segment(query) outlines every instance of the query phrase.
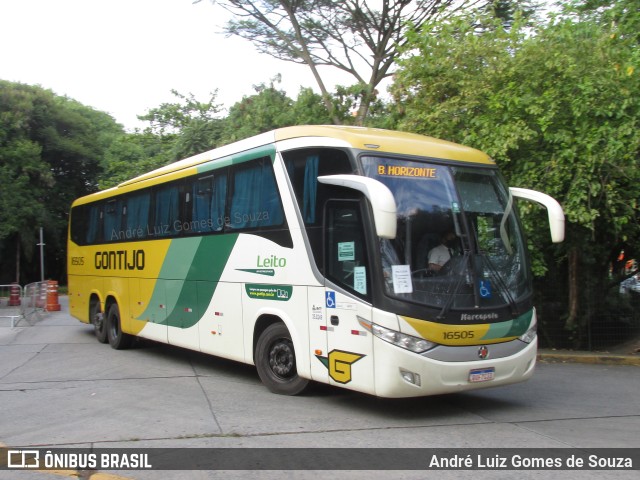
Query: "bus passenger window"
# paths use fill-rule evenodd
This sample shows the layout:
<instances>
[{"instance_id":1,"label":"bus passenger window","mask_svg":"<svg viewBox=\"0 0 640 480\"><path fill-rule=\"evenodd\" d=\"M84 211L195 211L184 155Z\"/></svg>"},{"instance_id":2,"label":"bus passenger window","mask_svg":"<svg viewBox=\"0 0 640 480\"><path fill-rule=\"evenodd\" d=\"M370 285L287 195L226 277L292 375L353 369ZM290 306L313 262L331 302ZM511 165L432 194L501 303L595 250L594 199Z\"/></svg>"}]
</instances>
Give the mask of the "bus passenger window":
<instances>
[{"instance_id":1,"label":"bus passenger window","mask_svg":"<svg viewBox=\"0 0 640 480\"><path fill-rule=\"evenodd\" d=\"M227 227L235 230L252 229L275 226L281 226L284 222L284 213L270 158L266 157L246 164L238 166L233 174L230 210Z\"/></svg>"},{"instance_id":2,"label":"bus passenger window","mask_svg":"<svg viewBox=\"0 0 640 480\"><path fill-rule=\"evenodd\" d=\"M104 219L104 239L108 242L119 240L122 229L123 207L123 203L121 199L117 198L108 201L106 205L106 213Z\"/></svg>"},{"instance_id":3,"label":"bus passenger window","mask_svg":"<svg viewBox=\"0 0 640 480\"><path fill-rule=\"evenodd\" d=\"M150 191L146 190L134 195L128 196L125 201L124 213L125 225L125 234L123 239L132 240L142 239L146 237L148 231L149 215L151 199Z\"/></svg>"},{"instance_id":4,"label":"bus passenger window","mask_svg":"<svg viewBox=\"0 0 640 480\"><path fill-rule=\"evenodd\" d=\"M224 227L224 214L226 194L227 190L226 183L227 176L225 170L221 173L218 173L197 179L192 186L192 207L191 218L194 232L201 233L222 231Z\"/></svg>"},{"instance_id":5,"label":"bus passenger window","mask_svg":"<svg viewBox=\"0 0 640 480\"><path fill-rule=\"evenodd\" d=\"M93 204L86 207L80 207L82 214L86 215L88 212L88 224L86 232L85 242L83 243L77 242L80 244L90 245L100 243L102 239L102 234L103 212L101 204ZM81 239L81 235L77 235L77 239Z\"/></svg>"},{"instance_id":6,"label":"bus passenger window","mask_svg":"<svg viewBox=\"0 0 640 480\"><path fill-rule=\"evenodd\" d=\"M179 207L179 187L176 185L167 185L159 189L156 193L155 200L155 223L151 232L153 236L173 236L180 230Z\"/></svg>"}]
</instances>

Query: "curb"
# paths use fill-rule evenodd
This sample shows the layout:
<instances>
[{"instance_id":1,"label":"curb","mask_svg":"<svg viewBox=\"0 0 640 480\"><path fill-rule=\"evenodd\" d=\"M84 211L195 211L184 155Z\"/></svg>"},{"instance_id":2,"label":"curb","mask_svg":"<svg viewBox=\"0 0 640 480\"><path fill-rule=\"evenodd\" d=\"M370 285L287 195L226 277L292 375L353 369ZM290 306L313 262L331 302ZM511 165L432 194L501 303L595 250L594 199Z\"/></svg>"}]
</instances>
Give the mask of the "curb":
<instances>
[{"instance_id":1,"label":"curb","mask_svg":"<svg viewBox=\"0 0 640 480\"><path fill-rule=\"evenodd\" d=\"M612 365L629 365L640 366L640 356L632 355L625 355L604 353L592 352L553 351L543 351L538 352L537 359L542 362L582 363L587 364Z\"/></svg>"}]
</instances>

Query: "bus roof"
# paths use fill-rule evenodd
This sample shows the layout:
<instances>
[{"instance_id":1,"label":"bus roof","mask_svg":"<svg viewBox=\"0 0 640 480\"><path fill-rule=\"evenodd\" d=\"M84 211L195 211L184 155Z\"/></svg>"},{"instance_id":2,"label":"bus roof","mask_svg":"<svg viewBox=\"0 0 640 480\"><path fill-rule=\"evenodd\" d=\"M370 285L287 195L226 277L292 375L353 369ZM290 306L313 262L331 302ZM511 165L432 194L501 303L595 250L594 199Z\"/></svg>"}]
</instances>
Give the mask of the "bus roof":
<instances>
[{"instance_id":1,"label":"bus roof","mask_svg":"<svg viewBox=\"0 0 640 480\"><path fill-rule=\"evenodd\" d=\"M373 152L380 152L436 158L494 165L494 161L487 155L479 150L451 142L413 133L371 128L350 126L295 126L274 130L276 141L278 141L302 137L330 137L344 142L351 147L361 150L369 150Z\"/></svg>"},{"instance_id":2,"label":"bus roof","mask_svg":"<svg viewBox=\"0 0 640 480\"><path fill-rule=\"evenodd\" d=\"M278 129L252 137L181 160L121 183L118 187L123 187L154 178L181 171L211 161L277 142L302 138L328 138L359 150L438 158L466 162L493 165L493 160L483 152L451 142L411 133L361 127L324 125L326 126L295 126Z\"/></svg>"}]
</instances>

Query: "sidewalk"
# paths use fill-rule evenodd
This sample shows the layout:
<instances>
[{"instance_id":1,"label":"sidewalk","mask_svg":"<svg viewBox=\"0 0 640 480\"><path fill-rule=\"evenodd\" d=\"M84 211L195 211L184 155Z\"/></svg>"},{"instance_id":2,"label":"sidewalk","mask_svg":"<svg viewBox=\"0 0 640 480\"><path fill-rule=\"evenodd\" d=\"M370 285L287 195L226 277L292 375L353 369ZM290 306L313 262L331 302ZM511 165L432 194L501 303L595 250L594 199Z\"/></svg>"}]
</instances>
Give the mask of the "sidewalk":
<instances>
[{"instance_id":1,"label":"sidewalk","mask_svg":"<svg viewBox=\"0 0 640 480\"><path fill-rule=\"evenodd\" d=\"M542 362L579 363L610 365L633 365L640 366L640 354L619 354L603 352L594 352L580 351L541 349L538 352L538 360Z\"/></svg>"}]
</instances>

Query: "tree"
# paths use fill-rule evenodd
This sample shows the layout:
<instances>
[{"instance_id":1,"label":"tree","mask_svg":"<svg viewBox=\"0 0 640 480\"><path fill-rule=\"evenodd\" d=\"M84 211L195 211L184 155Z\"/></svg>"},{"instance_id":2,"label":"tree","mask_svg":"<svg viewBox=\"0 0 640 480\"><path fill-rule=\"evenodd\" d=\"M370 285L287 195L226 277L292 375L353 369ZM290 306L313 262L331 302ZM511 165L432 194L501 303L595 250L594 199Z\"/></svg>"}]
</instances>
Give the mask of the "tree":
<instances>
[{"instance_id":1,"label":"tree","mask_svg":"<svg viewBox=\"0 0 640 480\"><path fill-rule=\"evenodd\" d=\"M325 80L320 72L320 67L332 67L349 75L354 81L354 85L348 88L358 90L358 105L355 123L362 126L372 103L376 100L376 90L382 81L393 74L393 67L406 40L407 29L411 24L418 30L430 21L444 18L461 9L493 3L485 0L384 0L379 10L371 7L365 0L212 0L232 13L235 17L228 22L225 29L226 33L249 40L262 52L281 60L308 65L319 88L326 108L335 124L341 123Z\"/></svg>"},{"instance_id":2,"label":"tree","mask_svg":"<svg viewBox=\"0 0 640 480\"><path fill-rule=\"evenodd\" d=\"M253 86L256 94L245 97L230 108L229 113L225 120L223 143L229 143L278 128L295 124L292 114L294 102L287 96L285 92L276 88L274 84L280 82L280 77L278 76L270 81L269 85L263 83Z\"/></svg>"},{"instance_id":3,"label":"tree","mask_svg":"<svg viewBox=\"0 0 640 480\"><path fill-rule=\"evenodd\" d=\"M219 144L222 133L223 122L220 118L222 106L217 103L217 91L210 94L210 98L203 102L197 100L193 94L184 95L172 89L171 93L180 100L174 103L164 103L157 107L150 110L147 114L138 116L140 120L149 121L151 125L146 133L159 139L163 145L169 145L171 149L168 153L171 162L214 148ZM154 165L160 161L160 157L153 161Z\"/></svg>"},{"instance_id":4,"label":"tree","mask_svg":"<svg viewBox=\"0 0 640 480\"><path fill-rule=\"evenodd\" d=\"M322 96L316 93L310 88L300 88L298 95L291 108L290 113L293 123L297 125L324 125L332 123L332 118L323 101Z\"/></svg>"},{"instance_id":5,"label":"tree","mask_svg":"<svg viewBox=\"0 0 640 480\"><path fill-rule=\"evenodd\" d=\"M615 23L596 21L567 12L564 16L536 29L533 35L519 20L509 29L486 17L465 19L438 25L438 36L413 33L409 45L417 52L401 64L394 87L402 128L442 137L480 148L494 157L509 178L511 184L545 191L561 201L568 221L566 243L558 250L546 250L548 262L564 263L568 271L567 287L569 301L564 327L579 334L604 303L604 295L613 282L607 277L611 261L624 245L632 251L640 252L640 217L638 207L640 195L640 77L636 69L639 51L630 44L628 33ZM530 206L522 212L529 223L530 238L536 245L538 273L543 272L543 245L537 215ZM478 23L485 26L478 35Z\"/></svg>"},{"instance_id":6,"label":"tree","mask_svg":"<svg viewBox=\"0 0 640 480\"><path fill-rule=\"evenodd\" d=\"M174 136L170 137L155 135L149 131L131 133L114 139L104 153L103 167L104 171L99 176L99 188L104 189L116 186L120 183L171 163L173 159L172 153L176 140Z\"/></svg>"},{"instance_id":7,"label":"tree","mask_svg":"<svg viewBox=\"0 0 640 480\"><path fill-rule=\"evenodd\" d=\"M38 236L39 227L44 226L47 240L47 272L57 276L64 274L66 234L69 207L73 199L96 190L104 151L113 138L124 134L123 129L108 114L94 110L66 97L58 96L48 90L23 84L0 81L0 248L4 271L8 271L7 257L15 258L16 281L20 281L21 257L31 258ZM32 268L26 273L33 278L37 275L37 269Z\"/></svg>"}]
</instances>

